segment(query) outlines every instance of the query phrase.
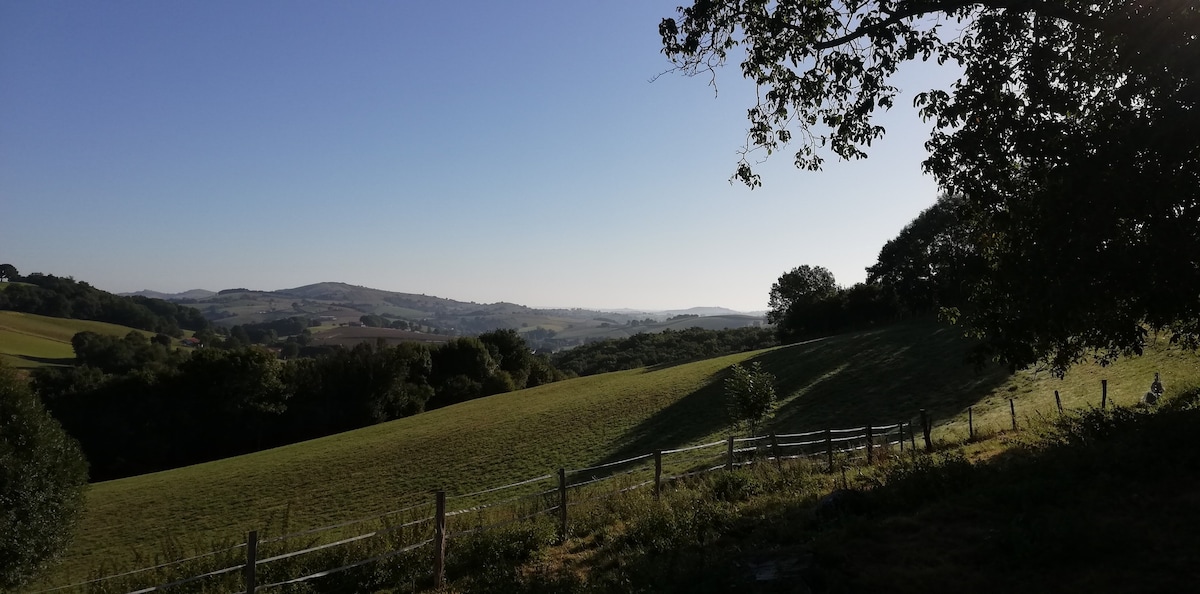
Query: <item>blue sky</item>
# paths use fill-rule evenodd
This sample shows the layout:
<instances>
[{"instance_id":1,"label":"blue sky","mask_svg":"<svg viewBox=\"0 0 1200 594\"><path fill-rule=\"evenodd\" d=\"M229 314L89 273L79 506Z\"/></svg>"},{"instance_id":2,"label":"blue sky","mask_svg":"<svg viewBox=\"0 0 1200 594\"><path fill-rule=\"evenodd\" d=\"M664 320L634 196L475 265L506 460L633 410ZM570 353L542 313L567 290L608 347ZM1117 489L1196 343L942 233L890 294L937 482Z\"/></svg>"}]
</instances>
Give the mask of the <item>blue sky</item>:
<instances>
[{"instance_id":1,"label":"blue sky","mask_svg":"<svg viewBox=\"0 0 1200 594\"><path fill-rule=\"evenodd\" d=\"M718 73L716 96L705 79L670 75L649 81L670 66L658 49L657 22L673 13L677 0L473 2L139 1L111 2L0 2L0 258L21 270L73 276L110 291L290 287L330 280L476 302L508 301L534 306L660 309L718 305L742 310L765 310L770 285L797 264L825 265L843 285L861 281L881 246L935 199L936 184L919 170L929 129L910 108L912 93L948 83L955 74L929 64L907 70L896 82L907 94L880 120L890 132L865 161L830 164L819 173L795 170L786 153L761 166L765 187L753 191L730 183L754 90L732 65Z\"/></svg>"}]
</instances>

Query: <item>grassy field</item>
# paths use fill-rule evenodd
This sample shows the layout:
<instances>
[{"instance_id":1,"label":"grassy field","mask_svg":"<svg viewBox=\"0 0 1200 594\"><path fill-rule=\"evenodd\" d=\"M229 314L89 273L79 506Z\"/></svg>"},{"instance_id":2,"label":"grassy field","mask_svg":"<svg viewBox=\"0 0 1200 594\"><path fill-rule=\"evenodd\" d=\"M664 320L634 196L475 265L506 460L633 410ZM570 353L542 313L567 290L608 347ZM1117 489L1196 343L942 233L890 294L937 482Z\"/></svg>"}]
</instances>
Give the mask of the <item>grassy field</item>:
<instances>
[{"instance_id":1,"label":"grassy field","mask_svg":"<svg viewBox=\"0 0 1200 594\"><path fill-rule=\"evenodd\" d=\"M101 322L50 317L9 311L0 311L0 359L14 368L28 368L41 366L70 364L74 357L71 339L77 332L88 331L109 335L123 336L133 329L128 327ZM154 333L142 332L152 337Z\"/></svg>"},{"instance_id":2,"label":"grassy field","mask_svg":"<svg viewBox=\"0 0 1200 594\"><path fill-rule=\"evenodd\" d=\"M389 328L377 328L358 326L340 326L325 328L321 326L319 331L313 333L313 345L340 345L350 348L363 342L371 342L381 339L391 345L409 342L439 344L447 342L453 338L449 336L421 333Z\"/></svg>"},{"instance_id":3,"label":"grassy field","mask_svg":"<svg viewBox=\"0 0 1200 594\"><path fill-rule=\"evenodd\" d=\"M1102 369L1083 365L1062 380L1028 371L1013 375L1000 368L977 370L961 364L964 344L952 329L928 323L913 323L769 350L689 363L592 376L477 400L369 428L217 462L93 485L77 539L51 580L55 583L76 582L102 567L112 571L137 565L160 551L162 541L173 540L198 551L217 542L237 542L247 529L277 528L285 516L292 531L357 518L428 500L433 488L462 493L552 472L559 467L576 468L670 447L715 439L726 434L722 381L729 365L754 359L777 376L782 403L768 430L785 431L891 423L915 418L918 408L928 408L937 424L934 439L951 439L961 435L967 407L974 406L982 422L996 425L1007 419L1008 397L1017 396L1021 414L1030 414L1058 389L1067 407L1098 403L1098 377L1108 377L1111 399L1129 404L1147 388L1155 370L1162 371L1165 384L1196 380L1200 362L1195 356L1157 348L1146 357Z\"/></svg>"}]
</instances>

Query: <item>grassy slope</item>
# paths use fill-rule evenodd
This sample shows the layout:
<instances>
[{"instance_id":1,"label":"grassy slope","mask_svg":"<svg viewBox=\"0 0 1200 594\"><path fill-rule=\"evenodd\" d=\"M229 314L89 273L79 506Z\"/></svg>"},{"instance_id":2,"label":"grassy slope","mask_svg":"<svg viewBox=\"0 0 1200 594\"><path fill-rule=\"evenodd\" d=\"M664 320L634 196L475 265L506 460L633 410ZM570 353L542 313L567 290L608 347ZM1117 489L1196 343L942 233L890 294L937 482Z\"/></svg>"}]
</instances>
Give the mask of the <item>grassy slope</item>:
<instances>
[{"instance_id":1,"label":"grassy slope","mask_svg":"<svg viewBox=\"0 0 1200 594\"><path fill-rule=\"evenodd\" d=\"M0 358L7 364L17 368L70 363L74 357L71 339L77 332L90 331L107 335L124 336L133 328L102 322L51 317L10 311L0 311ZM142 332L152 337L154 333Z\"/></svg>"},{"instance_id":2,"label":"grassy slope","mask_svg":"<svg viewBox=\"0 0 1200 594\"><path fill-rule=\"evenodd\" d=\"M967 406L1002 402L997 418L1007 419L1007 397L1015 393L1025 401L1061 390L1067 406L1080 406L1092 396L1083 388L1093 383L1094 370L1082 368L1064 380L992 369L980 373L958 364L963 346L950 329L916 323L772 350L686 364L594 376L478 400L373 427L233 459L94 485L89 495L87 512L77 538L54 581L78 580L104 562L124 565L135 550L146 556L159 551L158 539L173 535L197 547L214 540L236 541L246 529L276 526L286 514L291 529L324 525L425 501L431 488L460 493L551 472L561 466L572 468L713 438L724 433L722 371L731 364L753 358L777 375L783 403L771 428L780 431L909 420L921 406L931 410L944 436L956 431ZM1104 369L1110 381L1110 395L1127 402L1149 385L1151 367L1162 369L1166 384L1198 370L1197 358L1156 352L1145 359Z\"/></svg>"},{"instance_id":3,"label":"grassy slope","mask_svg":"<svg viewBox=\"0 0 1200 594\"><path fill-rule=\"evenodd\" d=\"M812 592L1182 592L1195 590L1197 567L1195 536L1200 529L1200 450L1193 431L1200 420L1200 390L1181 384L1161 407L1096 410L1069 416L1060 425L1040 424L1034 430L1000 435L964 446L948 445L932 457L891 456L872 467L854 467L843 479L863 495L843 497L843 506L816 504L841 482L819 467L762 465L733 474L712 473L699 482L668 488L660 504L641 491L601 511L604 520L581 528L562 546L551 546L508 575L459 568L450 592L687 592L805 593ZM961 452L987 449L994 455L970 465Z\"/></svg>"}]
</instances>

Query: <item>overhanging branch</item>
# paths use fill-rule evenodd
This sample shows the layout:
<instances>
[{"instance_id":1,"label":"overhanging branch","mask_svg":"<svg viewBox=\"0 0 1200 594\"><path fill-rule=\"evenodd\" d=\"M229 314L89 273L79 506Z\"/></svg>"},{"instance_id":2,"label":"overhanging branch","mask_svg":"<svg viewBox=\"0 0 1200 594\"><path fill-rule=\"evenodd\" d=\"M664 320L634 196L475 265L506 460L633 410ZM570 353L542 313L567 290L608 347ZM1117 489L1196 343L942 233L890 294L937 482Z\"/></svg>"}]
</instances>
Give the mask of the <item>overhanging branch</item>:
<instances>
[{"instance_id":1,"label":"overhanging branch","mask_svg":"<svg viewBox=\"0 0 1200 594\"><path fill-rule=\"evenodd\" d=\"M1073 11L1053 2L1034 0L984 0L980 1L958 0L926 3L922 2L914 3L901 10L888 13L888 18L856 29L842 36L814 44L813 49L818 51L837 47L854 40L871 35L899 23L904 20L939 12L948 12L976 5L987 8L1011 10L1021 12L1033 12L1043 16L1054 18L1082 26L1102 30L1110 29L1105 20ZM801 29L790 23L783 25L796 31Z\"/></svg>"}]
</instances>

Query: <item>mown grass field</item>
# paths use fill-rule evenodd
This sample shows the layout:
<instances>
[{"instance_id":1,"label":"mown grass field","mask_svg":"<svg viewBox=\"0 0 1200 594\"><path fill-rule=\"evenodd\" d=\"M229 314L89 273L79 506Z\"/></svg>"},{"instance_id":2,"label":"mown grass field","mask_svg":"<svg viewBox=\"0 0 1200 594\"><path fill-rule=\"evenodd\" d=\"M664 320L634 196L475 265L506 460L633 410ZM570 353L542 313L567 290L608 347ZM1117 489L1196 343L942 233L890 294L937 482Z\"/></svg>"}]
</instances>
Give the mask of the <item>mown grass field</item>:
<instances>
[{"instance_id":1,"label":"mown grass field","mask_svg":"<svg viewBox=\"0 0 1200 594\"><path fill-rule=\"evenodd\" d=\"M133 329L128 327L101 322L50 317L10 311L0 311L0 360L15 368L28 368L49 365L69 365L75 356L70 340L77 332L88 331L109 335L123 336ZM154 333L142 332L152 337Z\"/></svg>"},{"instance_id":2,"label":"mown grass field","mask_svg":"<svg viewBox=\"0 0 1200 594\"><path fill-rule=\"evenodd\" d=\"M291 531L359 518L429 500L432 489L463 493L553 472L560 467L577 468L666 448L713 440L727 434L722 381L730 364L756 360L777 376L782 405L768 429L780 432L905 421L915 418L918 408L927 408L936 421L935 439L957 438L969 405L989 424L1007 418L1008 398L1016 393L1023 413L1059 389L1068 408L1098 402L1098 377L1108 377L1111 399L1128 404L1143 392L1158 369L1165 383L1192 381L1200 374L1200 359L1166 349L1155 350L1143 359L1119 363L1102 370L1083 365L1061 380L1042 374L1022 372L1015 375L997 367L978 371L961 363L965 345L953 329L929 323L913 323L791 346L697 362L593 376L486 398L347 433L221 461L93 485L76 539L50 583L78 582L101 568L113 571L139 566L160 551L163 540L172 539L200 552L217 543L239 542L249 528L278 533L285 517Z\"/></svg>"}]
</instances>

